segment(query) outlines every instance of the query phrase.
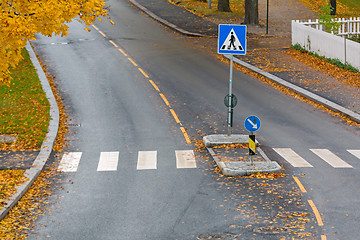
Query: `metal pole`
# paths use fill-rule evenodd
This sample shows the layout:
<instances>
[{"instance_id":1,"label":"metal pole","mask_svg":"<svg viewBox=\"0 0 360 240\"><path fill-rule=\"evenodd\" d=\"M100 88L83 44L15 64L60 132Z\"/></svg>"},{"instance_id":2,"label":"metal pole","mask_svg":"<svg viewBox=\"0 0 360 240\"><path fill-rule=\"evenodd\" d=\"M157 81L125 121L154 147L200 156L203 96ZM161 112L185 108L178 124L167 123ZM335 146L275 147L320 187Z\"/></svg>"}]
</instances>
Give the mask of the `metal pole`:
<instances>
[{"instance_id":1,"label":"metal pole","mask_svg":"<svg viewBox=\"0 0 360 240\"><path fill-rule=\"evenodd\" d=\"M232 135L231 134L231 120L232 110L231 112L232 106L232 87L233 69L233 54L231 54L230 61L230 70L229 87L229 99L228 116L228 136Z\"/></svg>"},{"instance_id":2,"label":"metal pole","mask_svg":"<svg viewBox=\"0 0 360 240\"><path fill-rule=\"evenodd\" d=\"M268 30L269 20L269 0L267 0L267 10L266 25L266 34L268 34Z\"/></svg>"},{"instance_id":3,"label":"metal pole","mask_svg":"<svg viewBox=\"0 0 360 240\"><path fill-rule=\"evenodd\" d=\"M211 0L208 0L208 9L211 9Z\"/></svg>"}]
</instances>

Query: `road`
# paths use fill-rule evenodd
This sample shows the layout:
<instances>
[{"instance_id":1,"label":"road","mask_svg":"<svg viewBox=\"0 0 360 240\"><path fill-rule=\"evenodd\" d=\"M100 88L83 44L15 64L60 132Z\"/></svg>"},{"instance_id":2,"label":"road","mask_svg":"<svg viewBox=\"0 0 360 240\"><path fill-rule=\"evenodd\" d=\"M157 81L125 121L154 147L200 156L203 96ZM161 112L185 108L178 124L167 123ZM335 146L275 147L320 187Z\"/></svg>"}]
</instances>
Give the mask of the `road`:
<instances>
[{"instance_id":1,"label":"road","mask_svg":"<svg viewBox=\"0 0 360 240\"><path fill-rule=\"evenodd\" d=\"M278 227L289 220L278 216L279 211L305 213L310 221L306 226L305 232L315 239L325 236L329 239L357 239L357 221L360 217L359 205L360 131L327 114L291 97L248 75L234 70L233 92L239 98L236 109L234 131L238 133L247 133L242 124L249 115L257 115L262 121L261 129L257 133L263 148L269 157L283 165L286 177L273 180L226 178L220 176L206 152L199 150L196 144L204 134L226 133L226 109L222 101L228 90L229 66L198 49L205 47L193 44L145 16L124 1L114 0L107 2L112 6L110 14L116 25L112 25L106 21L95 23L91 32L86 32L83 25L76 22L70 24L69 37L39 37L34 46L50 72L54 75L64 100L71 124L69 137L70 145L66 151L68 158L78 160L69 171L60 174L63 182L50 200L52 208L43 216L38 218L38 226L30 234L30 239L208 239L217 236L222 239L277 239L281 236L291 239L291 231ZM324 225L320 226L308 199L316 205ZM309 167L295 167L288 162L296 159ZM300 180L307 192L302 194L293 176ZM261 230L273 225L277 227L278 233ZM191 159L186 168L181 168L183 158ZM322 159L319 155L330 152L339 158L326 156ZM338 165L334 167L325 161L338 160ZM269 220L277 217L279 222Z\"/></svg>"}]
</instances>

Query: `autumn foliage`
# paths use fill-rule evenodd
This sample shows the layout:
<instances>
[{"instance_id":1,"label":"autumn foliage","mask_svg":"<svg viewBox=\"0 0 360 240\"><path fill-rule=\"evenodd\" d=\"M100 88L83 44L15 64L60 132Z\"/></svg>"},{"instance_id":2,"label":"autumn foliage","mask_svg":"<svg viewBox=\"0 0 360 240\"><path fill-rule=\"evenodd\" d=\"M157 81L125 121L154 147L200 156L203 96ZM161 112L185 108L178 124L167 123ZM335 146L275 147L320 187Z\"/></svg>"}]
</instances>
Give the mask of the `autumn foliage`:
<instances>
[{"instance_id":1,"label":"autumn foliage","mask_svg":"<svg viewBox=\"0 0 360 240\"><path fill-rule=\"evenodd\" d=\"M67 36L68 27L67 24L76 18L87 25L91 24L98 17L106 17L108 9L103 0L30 0L0 0L0 56L0 84L9 84L11 78L9 74L9 67L14 67L22 60L21 53L22 48L26 45L27 41L35 39L35 34L38 33L48 36L56 35Z\"/></svg>"}]
</instances>

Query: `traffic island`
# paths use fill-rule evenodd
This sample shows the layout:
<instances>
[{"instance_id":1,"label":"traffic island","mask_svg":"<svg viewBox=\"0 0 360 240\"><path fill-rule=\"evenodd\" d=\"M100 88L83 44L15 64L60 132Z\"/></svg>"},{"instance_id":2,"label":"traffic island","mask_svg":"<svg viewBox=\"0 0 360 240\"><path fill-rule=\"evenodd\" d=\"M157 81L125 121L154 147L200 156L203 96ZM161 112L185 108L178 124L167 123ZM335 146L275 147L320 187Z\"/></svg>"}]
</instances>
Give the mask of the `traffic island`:
<instances>
[{"instance_id":1,"label":"traffic island","mask_svg":"<svg viewBox=\"0 0 360 240\"><path fill-rule=\"evenodd\" d=\"M245 176L253 174L266 172L267 173L280 172L282 168L277 162L271 161L261 149L257 140L255 141L257 154L253 156L249 156L248 152L249 136L247 135L234 134L229 136L222 134L218 134L214 135L208 135L203 138L203 143L221 171L224 176Z\"/></svg>"}]
</instances>

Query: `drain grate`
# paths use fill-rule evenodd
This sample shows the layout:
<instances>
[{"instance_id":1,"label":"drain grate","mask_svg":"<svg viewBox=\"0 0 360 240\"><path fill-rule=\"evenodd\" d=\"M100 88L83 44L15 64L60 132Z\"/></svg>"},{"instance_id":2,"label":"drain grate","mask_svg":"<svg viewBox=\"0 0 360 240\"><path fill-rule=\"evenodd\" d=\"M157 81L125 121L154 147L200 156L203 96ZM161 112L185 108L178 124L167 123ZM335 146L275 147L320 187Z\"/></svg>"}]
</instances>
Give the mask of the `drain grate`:
<instances>
[{"instance_id":1,"label":"drain grate","mask_svg":"<svg viewBox=\"0 0 360 240\"><path fill-rule=\"evenodd\" d=\"M81 124L75 123L69 123L68 126L71 127L81 127Z\"/></svg>"}]
</instances>

